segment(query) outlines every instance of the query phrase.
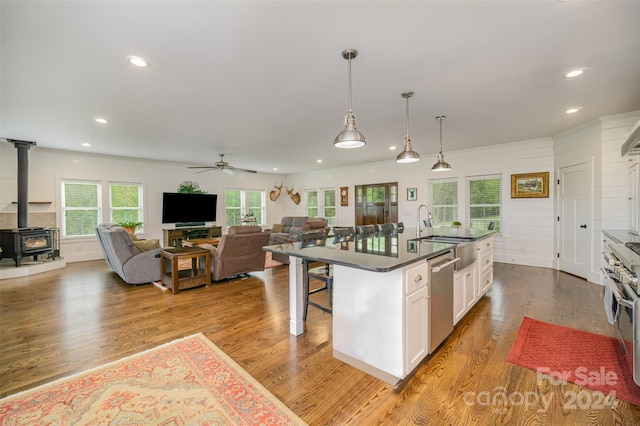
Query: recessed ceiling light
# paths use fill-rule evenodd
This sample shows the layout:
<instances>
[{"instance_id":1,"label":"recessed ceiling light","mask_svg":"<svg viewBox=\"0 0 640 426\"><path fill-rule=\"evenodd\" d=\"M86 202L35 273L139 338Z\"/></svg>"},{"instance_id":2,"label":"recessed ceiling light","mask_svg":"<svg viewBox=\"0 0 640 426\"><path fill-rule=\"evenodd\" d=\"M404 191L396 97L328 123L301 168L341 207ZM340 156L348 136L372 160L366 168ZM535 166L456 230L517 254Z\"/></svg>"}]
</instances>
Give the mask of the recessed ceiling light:
<instances>
[{"instance_id":1,"label":"recessed ceiling light","mask_svg":"<svg viewBox=\"0 0 640 426\"><path fill-rule=\"evenodd\" d=\"M565 77L569 78L573 78L581 75L584 71L580 69L575 69L577 70L573 70L565 74Z\"/></svg>"},{"instance_id":2,"label":"recessed ceiling light","mask_svg":"<svg viewBox=\"0 0 640 426\"><path fill-rule=\"evenodd\" d=\"M87 142L85 142L81 144L83 145L81 146L90 147L91 145L91 144Z\"/></svg>"},{"instance_id":3,"label":"recessed ceiling light","mask_svg":"<svg viewBox=\"0 0 640 426\"><path fill-rule=\"evenodd\" d=\"M322 159L318 159L317 162L317 163L321 163L324 161Z\"/></svg>"},{"instance_id":4,"label":"recessed ceiling light","mask_svg":"<svg viewBox=\"0 0 640 426\"><path fill-rule=\"evenodd\" d=\"M397 149L398 148L394 145L393 145L389 147L389 150L393 150L392 151Z\"/></svg>"},{"instance_id":5,"label":"recessed ceiling light","mask_svg":"<svg viewBox=\"0 0 640 426\"><path fill-rule=\"evenodd\" d=\"M95 117L94 120L98 123L103 124L107 124L108 122L109 121L105 119L100 117Z\"/></svg>"},{"instance_id":6,"label":"recessed ceiling light","mask_svg":"<svg viewBox=\"0 0 640 426\"><path fill-rule=\"evenodd\" d=\"M579 108L570 108L565 111L565 113L570 114L571 114L575 113L579 111Z\"/></svg>"},{"instance_id":7,"label":"recessed ceiling light","mask_svg":"<svg viewBox=\"0 0 640 426\"><path fill-rule=\"evenodd\" d=\"M275 167L274 166L273 171L278 171L278 169L279 168Z\"/></svg>"},{"instance_id":8,"label":"recessed ceiling light","mask_svg":"<svg viewBox=\"0 0 640 426\"><path fill-rule=\"evenodd\" d=\"M150 66L148 62L144 59L140 57L134 56L130 56L126 59L133 65L137 67L148 67Z\"/></svg>"}]
</instances>

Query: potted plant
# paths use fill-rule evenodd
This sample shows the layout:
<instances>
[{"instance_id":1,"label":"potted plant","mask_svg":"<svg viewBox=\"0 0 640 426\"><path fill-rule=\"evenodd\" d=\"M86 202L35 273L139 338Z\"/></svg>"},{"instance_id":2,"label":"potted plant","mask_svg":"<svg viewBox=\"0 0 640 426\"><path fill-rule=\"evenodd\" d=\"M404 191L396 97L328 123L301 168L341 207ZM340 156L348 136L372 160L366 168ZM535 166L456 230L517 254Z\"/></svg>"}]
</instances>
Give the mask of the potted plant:
<instances>
[{"instance_id":1,"label":"potted plant","mask_svg":"<svg viewBox=\"0 0 640 426\"><path fill-rule=\"evenodd\" d=\"M124 222L119 222L118 225L124 228L128 232L132 234L134 233L141 228L143 224L142 222L128 221L122 221Z\"/></svg>"},{"instance_id":2,"label":"potted plant","mask_svg":"<svg viewBox=\"0 0 640 426\"><path fill-rule=\"evenodd\" d=\"M255 223L256 221L256 219L253 213L250 212L248 213L242 217L241 221L244 222L251 223Z\"/></svg>"},{"instance_id":3,"label":"potted plant","mask_svg":"<svg viewBox=\"0 0 640 426\"><path fill-rule=\"evenodd\" d=\"M178 193L204 194L206 193L206 192L202 190L196 182L190 181L183 181L178 187Z\"/></svg>"},{"instance_id":4,"label":"potted plant","mask_svg":"<svg viewBox=\"0 0 640 426\"><path fill-rule=\"evenodd\" d=\"M454 228L458 228L462 225L461 222L457 221L454 221L452 224L452 225Z\"/></svg>"}]
</instances>

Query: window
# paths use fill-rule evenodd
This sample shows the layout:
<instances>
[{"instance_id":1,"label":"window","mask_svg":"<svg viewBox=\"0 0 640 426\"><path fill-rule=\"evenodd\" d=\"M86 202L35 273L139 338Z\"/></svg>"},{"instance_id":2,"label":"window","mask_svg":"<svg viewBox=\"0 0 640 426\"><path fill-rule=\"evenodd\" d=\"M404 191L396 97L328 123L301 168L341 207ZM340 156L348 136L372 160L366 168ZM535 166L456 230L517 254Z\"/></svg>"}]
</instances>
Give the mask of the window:
<instances>
[{"instance_id":1,"label":"window","mask_svg":"<svg viewBox=\"0 0 640 426\"><path fill-rule=\"evenodd\" d=\"M336 224L336 189L322 189L323 194L324 204L324 211L323 216L326 220L328 226L332 226Z\"/></svg>"},{"instance_id":2,"label":"window","mask_svg":"<svg viewBox=\"0 0 640 426\"><path fill-rule=\"evenodd\" d=\"M129 183L110 183L110 212L111 222L115 223L128 222L143 222L143 208L142 210L143 189L141 184Z\"/></svg>"},{"instance_id":3,"label":"window","mask_svg":"<svg viewBox=\"0 0 640 426\"><path fill-rule=\"evenodd\" d=\"M488 229L490 223L494 221L494 230L501 231L501 176L479 176L467 178L469 193L469 227L479 229Z\"/></svg>"},{"instance_id":4,"label":"window","mask_svg":"<svg viewBox=\"0 0 640 426\"><path fill-rule=\"evenodd\" d=\"M61 213L63 218L61 225L61 237L94 236L94 227L103 222L103 218L107 218L108 222L118 223L126 221L137 222L143 222L143 183L125 183L98 181L62 180L61 185ZM107 194L108 190L108 198L103 199L103 193ZM106 205L103 208L103 200Z\"/></svg>"},{"instance_id":5,"label":"window","mask_svg":"<svg viewBox=\"0 0 640 426\"><path fill-rule=\"evenodd\" d=\"M265 213L266 209L266 191L254 191L250 190L247 191L248 205L248 210L256 219L256 224L264 224Z\"/></svg>"},{"instance_id":6,"label":"window","mask_svg":"<svg viewBox=\"0 0 640 426\"><path fill-rule=\"evenodd\" d=\"M318 190L306 190L307 200L307 217L318 217Z\"/></svg>"},{"instance_id":7,"label":"window","mask_svg":"<svg viewBox=\"0 0 640 426\"><path fill-rule=\"evenodd\" d=\"M225 190L225 205L226 217L225 224L228 226L241 225L242 211L242 190Z\"/></svg>"},{"instance_id":8,"label":"window","mask_svg":"<svg viewBox=\"0 0 640 426\"><path fill-rule=\"evenodd\" d=\"M62 181L61 212L63 217L61 231L61 236L85 236L94 235L94 228L100 223L102 218L101 209L101 182L66 181Z\"/></svg>"},{"instance_id":9,"label":"window","mask_svg":"<svg viewBox=\"0 0 640 426\"><path fill-rule=\"evenodd\" d=\"M328 226L336 225L336 188L325 188L318 190L306 190L307 208L307 216L312 217L324 217Z\"/></svg>"},{"instance_id":10,"label":"window","mask_svg":"<svg viewBox=\"0 0 640 426\"><path fill-rule=\"evenodd\" d=\"M458 220L458 202L457 179L453 180L434 180L430 181L430 187L432 214L433 218L432 222L432 226L449 225Z\"/></svg>"},{"instance_id":11,"label":"window","mask_svg":"<svg viewBox=\"0 0 640 426\"><path fill-rule=\"evenodd\" d=\"M264 219L266 215L266 192L259 190L231 189L225 190L225 198L226 226L235 226L242 225L242 218L247 214L252 213L256 220L255 225L264 225Z\"/></svg>"}]
</instances>

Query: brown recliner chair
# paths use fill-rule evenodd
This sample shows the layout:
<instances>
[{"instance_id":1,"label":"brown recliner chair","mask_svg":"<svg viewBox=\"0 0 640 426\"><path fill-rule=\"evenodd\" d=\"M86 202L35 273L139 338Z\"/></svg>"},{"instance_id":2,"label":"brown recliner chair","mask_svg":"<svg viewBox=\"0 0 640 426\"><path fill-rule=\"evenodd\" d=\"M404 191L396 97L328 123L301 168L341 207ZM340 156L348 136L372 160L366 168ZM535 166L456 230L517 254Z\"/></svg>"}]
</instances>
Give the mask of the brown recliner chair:
<instances>
[{"instance_id":1,"label":"brown recliner chair","mask_svg":"<svg viewBox=\"0 0 640 426\"><path fill-rule=\"evenodd\" d=\"M255 271L263 271L265 266L265 252L261 249L268 244L270 236L269 232L263 232L261 226L231 226L227 234L223 235L217 247L207 244L201 244L198 246L209 249L212 252L211 257L211 271L212 281L218 281L233 276L247 273Z\"/></svg>"}]
</instances>

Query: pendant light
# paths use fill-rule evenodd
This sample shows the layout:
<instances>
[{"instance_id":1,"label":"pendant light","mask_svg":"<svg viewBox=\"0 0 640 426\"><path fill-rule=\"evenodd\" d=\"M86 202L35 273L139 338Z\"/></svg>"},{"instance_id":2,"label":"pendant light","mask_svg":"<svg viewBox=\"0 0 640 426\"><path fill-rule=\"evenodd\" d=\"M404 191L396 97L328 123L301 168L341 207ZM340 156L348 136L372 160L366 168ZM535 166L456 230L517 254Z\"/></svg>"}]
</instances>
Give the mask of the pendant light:
<instances>
[{"instance_id":1,"label":"pendant light","mask_svg":"<svg viewBox=\"0 0 640 426\"><path fill-rule=\"evenodd\" d=\"M411 141L409 135L409 98L413 96L414 92L410 91L408 92L404 92L401 96L406 99L406 134L404 140L404 148L402 152L397 156L395 161L398 163L408 163L415 162L420 160L420 156L417 152L413 151Z\"/></svg>"},{"instance_id":2,"label":"pendant light","mask_svg":"<svg viewBox=\"0 0 640 426\"><path fill-rule=\"evenodd\" d=\"M436 118L440 123L440 151L438 155L438 161L432 166L432 171L447 171L452 169L451 165L444 161L444 156L442 150L442 121L447 117L443 115L441 116L437 116Z\"/></svg>"},{"instance_id":3,"label":"pendant light","mask_svg":"<svg viewBox=\"0 0 640 426\"><path fill-rule=\"evenodd\" d=\"M357 57L358 52L354 49L347 49L342 52L343 58L348 60L348 111L344 121L345 128L335 139L334 146L340 148L358 148L366 145L365 136L357 130L356 120L352 110L352 99L351 76L351 60Z\"/></svg>"}]
</instances>

